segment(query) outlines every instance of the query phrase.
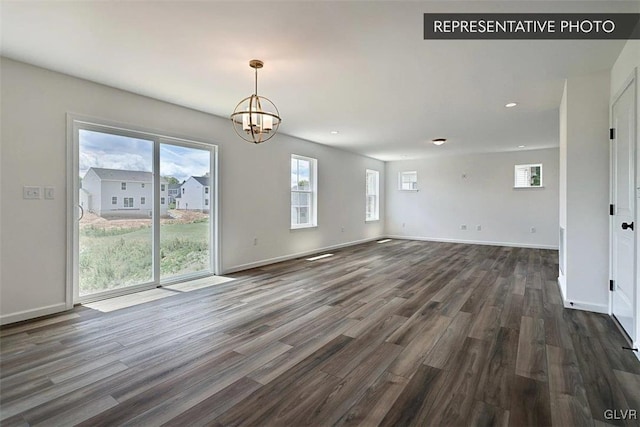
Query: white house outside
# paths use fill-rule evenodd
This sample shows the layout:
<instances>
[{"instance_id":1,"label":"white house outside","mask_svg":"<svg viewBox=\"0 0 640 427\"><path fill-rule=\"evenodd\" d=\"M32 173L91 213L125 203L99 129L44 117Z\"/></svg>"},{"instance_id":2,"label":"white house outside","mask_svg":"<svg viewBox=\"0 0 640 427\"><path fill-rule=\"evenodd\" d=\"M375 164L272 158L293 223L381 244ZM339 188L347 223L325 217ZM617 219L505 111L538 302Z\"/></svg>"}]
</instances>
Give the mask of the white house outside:
<instances>
[{"instance_id":1,"label":"white house outside","mask_svg":"<svg viewBox=\"0 0 640 427\"><path fill-rule=\"evenodd\" d=\"M82 187L80 193L80 204L86 211L91 212L103 217L150 217L153 209L153 177L151 172L122 170L99 168L90 168L82 179ZM168 182L162 177L160 183L160 214L163 216L167 214L168 204Z\"/></svg>"},{"instance_id":2,"label":"white house outside","mask_svg":"<svg viewBox=\"0 0 640 427\"><path fill-rule=\"evenodd\" d=\"M206 213L210 211L211 196L210 191L210 179L208 175L197 177L191 176L181 185L179 193L176 197L176 209L200 211Z\"/></svg>"}]
</instances>

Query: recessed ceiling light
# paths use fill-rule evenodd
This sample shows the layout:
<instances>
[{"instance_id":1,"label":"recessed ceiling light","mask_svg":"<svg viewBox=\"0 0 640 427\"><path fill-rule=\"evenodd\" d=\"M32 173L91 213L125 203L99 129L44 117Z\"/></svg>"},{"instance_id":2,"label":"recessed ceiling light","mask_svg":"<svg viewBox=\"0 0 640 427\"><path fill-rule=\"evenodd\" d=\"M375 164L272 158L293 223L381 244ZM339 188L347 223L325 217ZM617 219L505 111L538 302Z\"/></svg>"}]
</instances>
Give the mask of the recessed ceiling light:
<instances>
[{"instance_id":1,"label":"recessed ceiling light","mask_svg":"<svg viewBox=\"0 0 640 427\"><path fill-rule=\"evenodd\" d=\"M527 146L523 145L519 145L518 148L524 148Z\"/></svg>"},{"instance_id":2,"label":"recessed ceiling light","mask_svg":"<svg viewBox=\"0 0 640 427\"><path fill-rule=\"evenodd\" d=\"M445 143L446 141L446 139L444 138L435 138L437 139L433 139L432 142L433 144L439 146Z\"/></svg>"},{"instance_id":3,"label":"recessed ceiling light","mask_svg":"<svg viewBox=\"0 0 640 427\"><path fill-rule=\"evenodd\" d=\"M505 107L510 108L514 107L518 105L516 102L511 102L506 104L505 103Z\"/></svg>"},{"instance_id":4,"label":"recessed ceiling light","mask_svg":"<svg viewBox=\"0 0 640 427\"><path fill-rule=\"evenodd\" d=\"M335 130L333 130L329 132L333 135L335 135L339 134L339 131Z\"/></svg>"}]
</instances>

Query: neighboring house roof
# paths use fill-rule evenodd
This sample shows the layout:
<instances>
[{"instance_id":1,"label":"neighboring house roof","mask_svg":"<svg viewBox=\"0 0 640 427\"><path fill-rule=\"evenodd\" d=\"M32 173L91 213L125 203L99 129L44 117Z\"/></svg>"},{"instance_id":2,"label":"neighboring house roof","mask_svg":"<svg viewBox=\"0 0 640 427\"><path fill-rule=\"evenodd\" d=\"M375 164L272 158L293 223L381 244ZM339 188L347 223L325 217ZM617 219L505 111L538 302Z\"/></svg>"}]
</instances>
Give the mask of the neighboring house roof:
<instances>
[{"instance_id":1,"label":"neighboring house roof","mask_svg":"<svg viewBox=\"0 0 640 427\"><path fill-rule=\"evenodd\" d=\"M118 169L96 168L92 167L87 172L86 176L92 169L100 179L103 180L130 182L152 182L152 178L153 174L150 172L140 171L122 170ZM161 177L161 183L166 183L165 179Z\"/></svg>"},{"instance_id":2,"label":"neighboring house roof","mask_svg":"<svg viewBox=\"0 0 640 427\"><path fill-rule=\"evenodd\" d=\"M193 176L194 179L204 186L209 186L209 176L205 176L207 175L198 177Z\"/></svg>"},{"instance_id":3,"label":"neighboring house roof","mask_svg":"<svg viewBox=\"0 0 640 427\"><path fill-rule=\"evenodd\" d=\"M182 184L180 183L171 183L168 185L168 189L171 190L179 190Z\"/></svg>"}]
</instances>

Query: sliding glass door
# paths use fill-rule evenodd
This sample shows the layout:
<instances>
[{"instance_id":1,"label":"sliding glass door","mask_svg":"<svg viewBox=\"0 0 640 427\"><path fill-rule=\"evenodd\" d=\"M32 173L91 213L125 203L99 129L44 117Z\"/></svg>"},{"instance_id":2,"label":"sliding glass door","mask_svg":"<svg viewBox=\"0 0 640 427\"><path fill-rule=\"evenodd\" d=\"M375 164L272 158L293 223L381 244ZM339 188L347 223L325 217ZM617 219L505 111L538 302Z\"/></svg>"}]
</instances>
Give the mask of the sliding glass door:
<instances>
[{"instance_id":1,"label":"sliding glass door","mask_svg":"<svg viewBox=\"0 0 640 427\"><path fill-rule=\"evenodd\" d=\"M215 146L93 123L76 119L69 122L73 138L71 152L71 177L74 193L70 199L72 222L71 250L74 302L95 300L182 280L215 274L215 237L214 229L217 204L215 174Z\"/></svg>"},{"instance_id":2,"label":"sliding glass door","mask_svg":"<svg viewBox=\"0 0 640 427\"><path fill-rule=\"evenodd\" d=\"M166 188L166 192L161 197L160 248L160 279L177 279L181 277L211 271L211 235L209 231L211 227L210 217L212 206L211 154L209 150L191 146L161 143L160 152L161 191Z\"/></svg>"},{"instance_id":3,"label":"sliding glass door","mask_svg":"<svg viewBox=\"0 0 640 427\"><path fill-rule=\"evenodd\" d=\"M153 282L153 226L152 222L153 202L153 141L145 139L87 129L78 129L79 146L78 195L81 214L78 223L79 250L78 254L79 296L86 295Z\"/></svg>"}]
</instances>

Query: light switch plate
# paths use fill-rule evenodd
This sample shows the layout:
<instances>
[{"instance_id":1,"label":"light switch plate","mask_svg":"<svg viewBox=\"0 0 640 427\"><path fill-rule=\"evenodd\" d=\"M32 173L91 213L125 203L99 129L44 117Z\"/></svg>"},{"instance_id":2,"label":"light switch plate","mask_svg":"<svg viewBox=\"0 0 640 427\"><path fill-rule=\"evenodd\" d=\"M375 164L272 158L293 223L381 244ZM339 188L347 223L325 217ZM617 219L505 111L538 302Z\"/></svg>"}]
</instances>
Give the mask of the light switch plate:
<instances>
[{"instance_id":1,"label":"light switch plate","mask_svg":"<svg viewBox=\"0 0 640 427\"><path fill-rule=\"evenodd\" d=\"M54 187L44 187L44 198L49 200L53 200L55 196L55 191Z\"/></svg>"},{"instance_id":2,"label":"light switch plate","mask_svg":"<svg viewBox=\"0 0 640 427\"><path fill-rule=\"evenodd\" d=\"M23 199L40 199L41 197L41 188L36 186L24 186L23 189Z\"/></svg>"}]
</instances>

